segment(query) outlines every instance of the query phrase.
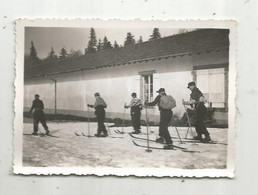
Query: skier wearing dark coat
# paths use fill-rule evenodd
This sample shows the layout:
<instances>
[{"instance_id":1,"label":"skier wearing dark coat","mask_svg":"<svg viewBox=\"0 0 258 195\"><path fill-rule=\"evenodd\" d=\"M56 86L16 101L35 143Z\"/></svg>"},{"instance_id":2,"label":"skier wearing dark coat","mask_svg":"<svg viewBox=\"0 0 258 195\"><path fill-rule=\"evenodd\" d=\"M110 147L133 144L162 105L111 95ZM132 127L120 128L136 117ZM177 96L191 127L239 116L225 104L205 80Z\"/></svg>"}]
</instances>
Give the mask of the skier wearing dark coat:
<instances>
[{"instance_id":1,"label":"skier wearing dark coat","mask_svg":"<svg viewBox=\"0 0 258 195\"><path fill-rule=\"evenodd\" d=\"M160 137L155 141L162 143L164 142L164 138L167 145L163 147L165 148L163 149L173 149L172 140L169 133L168 128L169 122L171 121L173 114L172 110L170 109L163 109L160 105L161 100L162 96L166 96L165 90L164 88L160 88L159 91L156 92L160 94L155 98L156 99L152 102L145 102L145 106L151 106L158 105L160 113L159 133L159 135Z\"/></svg>"},{"instance_id":2,"label":"skier wearing dark coat","mask_svg":"<svg viewBox=\"0 0 258 195\"><path fill-rule=\"evenodd\" d=\"M94 135L97 137L107 137L108 135L106 128L104 124L105 116L105 108L107 108L107 105L105 101L101 98L99 93L97 92L96 91L95 96L96 100L94 105L87 104L89 105L86 106L93 108L95 108L95 114L97 118L98 125L97 134ZM103 133L103 134L100 133L104 132Z\"/></svg>"},{"instance_id":3,"label":"skier wearing dark coat","mask_svg":"<svg viewBox=\"0 0 258 195\"><path fill-rule=\"evenodd\" d=\"M186 105L190 105L195 108L196 112L196 120L195 127L197 134L197 136L193 139L199 140L203 142L207 142L211 141L210 135L205 126L204 121L206 114L206 106L204 105L206 100L205 99L202 93L196 86L195 82L190 82L189 84L188 82L188 87L191 91L190 100L188 101L183 101L183 104ZM202 137L202 135L205 135L205 138Z\"/></svg>"},{"instance_id":4,"label":"skier wearing dark coat","mask_svg":"<svg viewBox=\"0 0 258 195\"><path fill-rule=\"evenodd\" d=\"M45 115L43 111L44 107L43 101L38 98L41 97L37 94L34 95L35 99L33 101L31 108L29 112L30 113L34 110L35 110L33 114L33 119L34 123L33 130L33 135L37 135L38 133L38 125L40 121L45 130L47 135L49 134L48 125L47 127Z\"/></svg>"},{"instance_id":5,"label":"skier wearing dark coat","mask_svg":"<svg viewBox=\"0 0 258 195\"><path fill-rule=\"evenodd\" d=\"M138 97L137 99L137 95L136 93L132 93L132 99L129 105L125 105L125 108L131 108L131 115L132 123L134 130L135 131L131 133L133 134L137 134L141 133L140 128L141 130L141 120L140 122L141 116L141 112L142 106L141 101Z\"/></svg>"}]
</instances>

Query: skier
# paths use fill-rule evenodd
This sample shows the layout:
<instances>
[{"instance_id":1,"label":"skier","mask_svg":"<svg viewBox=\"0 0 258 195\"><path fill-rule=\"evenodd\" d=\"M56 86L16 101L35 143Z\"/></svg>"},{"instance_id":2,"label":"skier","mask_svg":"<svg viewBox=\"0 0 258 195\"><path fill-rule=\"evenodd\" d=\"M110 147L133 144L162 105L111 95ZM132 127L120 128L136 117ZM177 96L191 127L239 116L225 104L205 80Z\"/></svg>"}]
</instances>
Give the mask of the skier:
<instances>
[{"instance_id":1,"label":"skier","mask_svg":"<svg viewBox=\"0 0 258 195\"><path fill-rule=\"evenodd\" d=\"M191 90L190 100L188 101L183 101L183 104L186 105L191 105L196 111L196 120L195 127L197 134L198 135L193 138L202 142L210 142L211 140L210 135L205 126L204 121L206 114L206 106L204 105L206 101L202 93L196 86L195 82L189 82L187 88ZM205 136L205 138L202 137L203 133Z\"/></svg>"},{"instance_id":2,"label":"skier","mask_svg":"<svg viewBox=\"0 0 258 195\"><path fill-rule=\"evenodd\" d=\"M33 133L31 134L36 135L38 135L38 125L40 121L45 130L47 135L49 134L48 125L47 127L45 115L43 111L44 107L43 101L38 98L41 97L37 94L34 95L34 100L33 100L31 108L29 112L30 113L32 113L33 109L35 110L33 114L33 122L34 120Z\"/></svg>"},{"instance_id":3,"label":"skier","mask_svg":"<svg viewBox=\"0 0 258 195\"><path fill-rule=\"evenodd\" d=\"M165 148L163 149L173 149L172 140L169 133L168 128L169 123L171 120L173 115L172 108L176 107L176 103L173 97L171 96L167 96L164 88L161 88L156 92L160 94L155 98L153 102L145 102L145 106L151 106L158 105L160 113L159 133L160 138L156 139L156 142L163 143L165 138L165 141L167 145L163 147Z\"/></svg>"},{"instance_id":4,"label":"skier","mask_svg":"<svg viewBox=\"0 0 258 195\"><path fill-rule=\"evenodd\" d=\"M132 99L129 105L125 105L125 108L131 108L131 117L132 123L134 130L132 133L133 134L137 134L141 133L140 128L141 130L141 126L140 122L141 124L140 118L141 120L141 114L142 106L141 101L138 97L137 99L137 95L136 93L132 93L132 95L131 93Z\"/></svg>"},{"instance_id":5,"label":"skier","mask_svg":"<svg viewBox=\"0 0 258 195\"><path fill-rule=\"evenodd\" d=\"M87 105L88 107L95 108L95 114L97 118L98 125L97 134L94 135L97 137L107 137L108 135L106 128L104 124L105 116L105 108L107 108L107 105L105 101L101 98L99 93L97 91L94 96L95 96L96 100L94 105L90 105L90 104ZM103 133L103 134L100 133L104 132Z\"/></svg>"}]
</instances>

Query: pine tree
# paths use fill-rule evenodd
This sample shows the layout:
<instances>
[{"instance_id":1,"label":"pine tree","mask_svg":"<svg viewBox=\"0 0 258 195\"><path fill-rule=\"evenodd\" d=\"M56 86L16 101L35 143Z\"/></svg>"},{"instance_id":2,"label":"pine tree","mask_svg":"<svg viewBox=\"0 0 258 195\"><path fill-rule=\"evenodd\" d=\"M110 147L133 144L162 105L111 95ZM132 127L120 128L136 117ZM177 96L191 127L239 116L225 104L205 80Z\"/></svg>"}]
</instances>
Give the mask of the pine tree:
<instances>
[{"instance_id":1,"label":"pine tree","mask_svg":"<svg viewBox=\"0 0 258 195\"><path fill-rule=\"evenodd\" d=\"M97 48L98 52L99 51L103 49L103 44L100 38L98 41Z\"/></svg>"},{"instance_id":2,"label":"pine tree","mask_svg":"<svg viewBox=\"0 0 258 195\"><path fill-rule=\"evenodd\" d=\"M50 60L51 61L56 59L56 57L53 47L51 47L51 50L49 54L48 55L48 60Z\"/></svg>"},{"instance_id":3,"label":"pine tree","mask_svg":"<svg viewBox=\"0 0 258 195\"><path fill-rule=\"evenodd\" d=\"M124 43L124 45L125 47L130 45L134 45L135 44L135 40L133 35L129 32L128 31L126 39Z\"/></svg>"},{"instance_id":4,"label":"pine tree","mask_svg":"<svg viewBox=\"0 0 258 195\"><path fill-rule=\"evenodd\" d=\"M92 53L96 52L97 41L96 36L95 30L92 28L91 27L89 41L86 49L85 50L85 54L88 53Z\"/></svg>"},{"instance_id":5,"label":"pine tree","mask_svg":"<svg viewBox=\"0 0 258 195\"><path fill-rule=\"evenodd\" d=\"M142 43L143 42L142 37L141 35L139 39L137 42L138 43Z\"/></svg>"},{"instance_id":6,"label":"pine tree","mask_svg":"<svg viewBox=\"0 0 258 195\"><path fill-rule=\"evenodd\" d=\"M154 28L153 32L149 39L150 40L154 40L162 38L161 37L160 33L158 28Z\"/></svg>"},{"instance_id":7,"label":"pine tree","mask_svg":"<svg viewBox=\"0 0 258 195\"><path fill-rule=\"evenodd\" d=\"M116 43L118 42L114 41L114 48L119 48L120 46Z\"/></svg>"},{"instance_id":8,"label":"pine tree","mask_svg":"<svg viewBox=\"0 0 258 195\"><path fill-rule=\"evenodd\" d=\"M106 36L105 36L103 40L103 49L112 49L113 48L110 42L110 40L109 42Z\"/></svg>"},{"instance_id":9,"label":"pine tree","mask_svg":"<svg viewBox=\"0 0 258 195\"><path fill-rule=\"evenodd\" d=\"M32 63L32 64L36 64L39 63L39 58L37 56L37 52L34 46L34 44L32 40L31 43L30 53L29 57L30 55L30 59Z\"/></svg>"},{"instance_id":10,"label":"pine tree","mask_svg":"<svg viewBox=\"0 0 258 195\"><path fill-rule=\"evenodd\" d=\"M63 47L60 51L60 56L59 57L60 59L64 59L67 58L68 54L65 48Z\"/></svg>"}]
</instances>

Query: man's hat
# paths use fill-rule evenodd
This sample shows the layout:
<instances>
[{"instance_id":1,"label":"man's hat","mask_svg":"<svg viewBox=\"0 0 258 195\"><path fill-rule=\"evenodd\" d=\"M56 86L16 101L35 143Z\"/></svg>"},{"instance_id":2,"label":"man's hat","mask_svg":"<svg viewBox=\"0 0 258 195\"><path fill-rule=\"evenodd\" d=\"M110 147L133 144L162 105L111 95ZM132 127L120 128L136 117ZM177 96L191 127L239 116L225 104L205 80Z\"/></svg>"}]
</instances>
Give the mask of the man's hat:
<instances>
[{"instance_id":1,"label":"man's hat","mask_svg":"<svg viewBox=\"0 0 258 195\"><path fill-rule=\"evenodd\" d=\"M163 88L161 88L157 91L156 92L158 93L165 92L165 89Z\"/></svg>"},{"instance_id":2,"label":"man's hat","mask_svg":"<svg viewBox=\"0 0 258 195\"><path fill-rule=\"evenodd\" d=\"M97 92L93 95L95 96L99 96L101 95Z\"/></svg>"},{"instance_id":3,"label":"man's hat","mask_svg":"<svg viewBox=\"0 0 258 195\"><path fill-rule=\"evenodd\" d=\"M135 96L136 98L137 95L134 91L131 95L131 96Z\"/></svg>"},{"instance_id":4,"label":"man's hat","mask_svg":"<svg viewBox=\"0 0 258 195\"><path fill-rule=\"evenodd\" d=\"M36 94L33 96L38 97L39 97L39 94Z\"/></svg>"},{"instance_id":5,"label":"man's hat","mask_svg":"<svg viewBox=\"0 0 258 195\"><path fill-rule=\"evenodd\" d=\"M196 86L195 82L189 82L188 85L187 89L188 88L191 86Z\"/></svg>"}]
</instances>

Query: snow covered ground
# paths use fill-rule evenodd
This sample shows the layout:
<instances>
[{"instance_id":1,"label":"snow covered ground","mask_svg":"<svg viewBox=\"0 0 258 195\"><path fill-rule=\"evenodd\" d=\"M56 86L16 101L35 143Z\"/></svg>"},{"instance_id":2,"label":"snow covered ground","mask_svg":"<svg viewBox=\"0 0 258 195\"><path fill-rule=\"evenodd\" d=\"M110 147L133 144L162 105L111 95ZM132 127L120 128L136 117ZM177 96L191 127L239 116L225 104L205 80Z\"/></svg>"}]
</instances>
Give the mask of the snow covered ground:
<instances>
[{"instance_id":1,"label":"snow covered ground","mask_svg":"<svg viewBox=\"0 0 258 195\"><path fill-rule=\"evenodd\" d=\"M109 127L111 134L108 138L103 138L76 136L74 132L88 134L88 124L84 122L47 122L52 135L56 136L59 138L44 136L39 136L23 135L23 166L42 167L81 167L85 166L98 167L117 167L121 168L140 167L152 168L159 167L165 167L189 169L197 169L211 168L222 169L226 168L227 150L227 129L222 129L214 128L208 129L211 135L212 140L217 141L223 144L196 144L188 143L180 144L179 139L173 139L174 144L192 150L201 152L195 153L182 152L180 149L172 150L154 150L150 153L146 152L144 148L135 146L132 141L133 139L128 133L132 131L132 127L128 127L124 128L125 134L117 134L113 131L122 127ZM28 134L32 133L33 125L31 121L24 123L24 134ZM155 139L158 134L158 127L151 127L150 139ZM96 133L97 123L90 123L90 134L93 135ZM186 136L187 127L179 127L178 129L182 138ZM146 127L142 126L142 134L137 136L146 138ZM169 128L171 136L177 136L174 126ZM150 146L163 147L163 145L156 143L150 143ZM146 141L134 140L138 143L142 145L147 145ZM39 125L40 131L45 132L42 126Z\"/></svg>"}]
</instances>

